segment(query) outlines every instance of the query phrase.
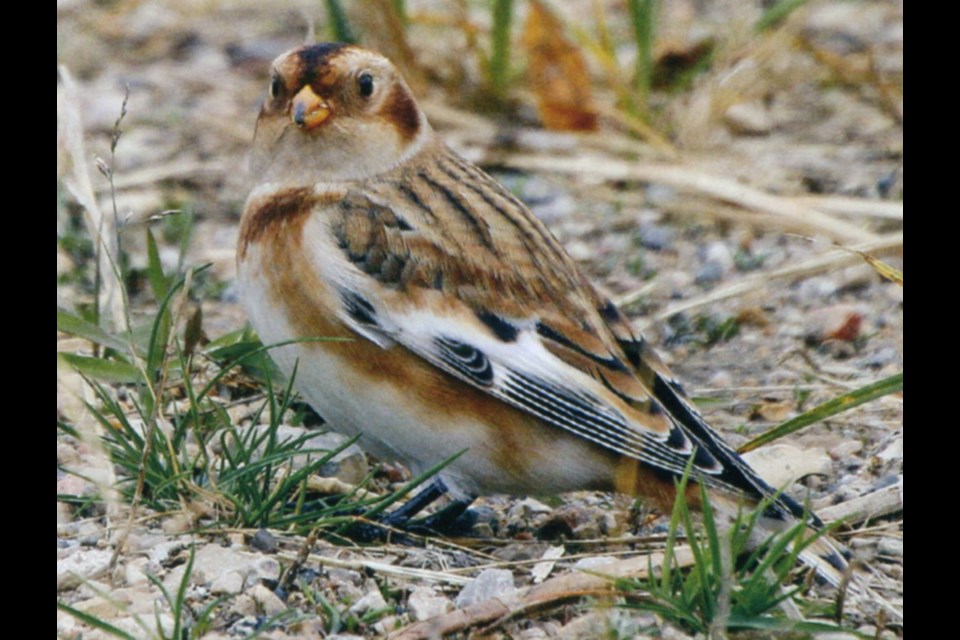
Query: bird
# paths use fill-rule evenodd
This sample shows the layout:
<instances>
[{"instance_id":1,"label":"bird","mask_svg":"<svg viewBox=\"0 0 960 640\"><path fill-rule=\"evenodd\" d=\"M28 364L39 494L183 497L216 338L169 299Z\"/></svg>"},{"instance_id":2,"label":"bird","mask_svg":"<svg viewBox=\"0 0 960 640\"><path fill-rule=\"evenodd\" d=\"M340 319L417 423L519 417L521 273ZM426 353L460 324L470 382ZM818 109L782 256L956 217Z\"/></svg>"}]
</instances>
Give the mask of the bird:
<instances>
[{"instance_id":1,"label":"bird","mask_svg":"<svg viewBox=\"0 0 960 640\"><path fill-rule=\"evenodd\" d=\"M377 457L405 461L415 472L452 458L439 474L444 486L463 501L489 494L551 495L576 490L614 491L641 497L668 511L677 497L677 480L688 474L687 502L700 507L702 485L714 507L735 514L741 505L763 505L762 525L771 532L803 522L812 534L824 524L797 501L767 484L704 419L679 382L619 308L595 288L545 225L511 191L448 147L434 131L398 69L383 55L357 45L323 43L298 47L279 56L271 66L268 90L257 121L250 162L254 183L241 218L237 251L238 285L251 324L301 394L335 430L361 436L360 444ZM831 584L839 585L849 565L844 547L823 535L799 555Z\"/></svg>"}]
</instances>

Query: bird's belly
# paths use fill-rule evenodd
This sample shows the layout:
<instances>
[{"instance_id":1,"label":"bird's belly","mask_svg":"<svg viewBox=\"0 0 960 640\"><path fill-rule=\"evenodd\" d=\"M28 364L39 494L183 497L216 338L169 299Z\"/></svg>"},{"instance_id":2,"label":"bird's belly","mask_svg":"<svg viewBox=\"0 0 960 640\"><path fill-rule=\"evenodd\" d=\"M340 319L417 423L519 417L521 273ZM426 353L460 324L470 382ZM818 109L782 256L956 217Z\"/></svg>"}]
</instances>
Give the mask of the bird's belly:
<instances>
[{"instance_id":1,"label":"bird's belly","mask_svg":"<svg viewBox=\"0 0 960 640\"><path fill-rule=\"evenodd\" d=\"M238 275L242 297L251 323L265 345L310 337L348 337L347 341L301 342L269 349L271 356L285 375L294 377L294 386L333 429L348 435L361 434L360 445L380 458L403 461L416 473L462 454L440 473L455 492L465 496L498 493L544 494L591 488L612 488L616 463L612 454L568 433L545 424L452 377L396 344L385 349L345 328L326 310L329 327L305 330L294 308L278 303L273 288L262 273L241 263Z\"/></svg>"}]
</instances>

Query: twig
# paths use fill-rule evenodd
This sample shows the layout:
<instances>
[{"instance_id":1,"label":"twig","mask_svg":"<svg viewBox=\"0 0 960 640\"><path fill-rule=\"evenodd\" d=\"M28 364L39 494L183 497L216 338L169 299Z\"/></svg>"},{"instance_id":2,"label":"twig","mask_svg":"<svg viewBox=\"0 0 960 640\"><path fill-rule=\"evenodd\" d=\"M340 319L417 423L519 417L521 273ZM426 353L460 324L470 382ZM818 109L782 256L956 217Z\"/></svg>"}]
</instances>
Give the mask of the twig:
<instances>
[{"instance_id":1,"label":"twig","mask_svg":"<svg viewBox=\"0 0 960 640\"><path fill-rule=\"evenodd\" d=\"M569 573L549 579L538 585L510 593L458 610L410 625L389 636L390 640L423 640L443 637L472 627L499 622L530 611L558 605L571 599L580 597L584 593L613 593L610 578L645 578L651 568L656 569L662 565L664 557L662 553L656 553L649 556L640 556L599 568L596 573ZM693 557L689 547L674 548L674 557L680 567L693 565Z\"/></svg>"},{"instance_id":2,"label":"twig","mask_svg":"<svg viewBox=\"0 0 960 640\"><path fill-rule=\"evenodd\" d=\"M777 280L801 278L857 263L862 261L858 254L840 250L836 250L810 259L794 265L747 277L740 281L713 290L704 295L671 305L651 318L638 320L636 324L641 330L653 322L663 321L674 315L758 290ZM881 237L875 240L857 245L853 249L875 254L897 249L903 247L903 233L899 232Z\"/></svg>"},{"instance_id":3,"label":"twig","mask_svg":"<svg viewBox=\"0 0 960 640\"><path fill-rule=\"evenodd\" d=\"M818 514L826 521L842 520L849 524L853 524L895 513L903 509L902 490L902 477L898 483L839 504L819 509Z\"/></svg>"},{"instance_id":4,"label":"twig","mask_svg":"<svg viewBox=\"0 0 960 640\"><path fill-rule=\"evenodd\" d=\"M832 196L803 196L790 198L795 202L803 206L811 207L827 213L856 217L868 217L903 221L903 203L890 201L847 197L830 195Z\"/></svg>"},{"instance_id":5,"label":"twig","mask_svg":"<svg viewBox=\"0 0 960 640\"><path fill-rule=\"evenodd\" d=\"M865 242L877 240L876 234L812 208L804 206L790 199L770 194L726 178L718 177L682 166L632 163L606 157L549 157L538 155L507 154L503 159L505 163L516 168L531 171L545 171L565 174L594 176L610 180L631 180L657 183L671 186L680 190L699 193L749 209L775 216L783 216L807 227L811 233L824 234L838 241L847 242Z\"/></svg>"}]
</instances>

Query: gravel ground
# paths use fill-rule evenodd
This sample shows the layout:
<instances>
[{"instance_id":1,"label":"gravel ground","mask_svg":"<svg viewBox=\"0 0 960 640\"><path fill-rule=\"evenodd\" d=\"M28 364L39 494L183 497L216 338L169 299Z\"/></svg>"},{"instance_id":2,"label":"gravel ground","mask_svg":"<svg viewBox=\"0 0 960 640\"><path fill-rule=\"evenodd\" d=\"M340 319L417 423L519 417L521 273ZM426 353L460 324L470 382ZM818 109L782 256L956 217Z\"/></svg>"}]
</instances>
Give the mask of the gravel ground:
<instances>
[{"instance_id":1,"label":"gravel ground","mask_svg":"<svg viewBox=\"0 0 960 640\"><path fill-rule=\"evenodd\" d=\"M600 132L578 136L541 130L534 102L519 80L510 115L482 115L475 102L480 75L467 38L444 5L412 2L408 41L424 74L419 92L435 127L460 153L484 166L520 196L545 221L595 282L621 301L728 441L736 445L821 402L903 369L903 292L852 253L825 267L804 268L830 254L834 244L892 246L881 259L902 270L902 75L902 3L810 3L778 35L761 41L746 32L760 11L733 3L671 3L662 10L658 49L685 51L710 37L721 43L710 70L677 95L655 97L675 157L629 137L614 119L603 119ZM585 492L557 497L493 496L481 499L472 538L429 541L424 545L339 546L282 531L230 530L196 533L215 519L210 512L140 513L130 524L127 506L106 495L106 506L79 509L58 499L62 495L101 495L120 471L104 464L97 447L58 431L57 600L140 637L171 633L174 614L159 585L176 594L194 549L185 595L190 621L215 601L206 624L192 626L195 637L374 637L577 571L645 552L662 541L667 522L619 496ZM210 263L191 304L202 309L204 334L212 339L245 326L233 287L236 228L248 187L246 155L270 59L302 41L310 18L323 34L327 17L319 7L290 4L58 0L58 61L76 81L75 92L58 76L58 307L71 311L91 304L93 258L82 250L82 210L66 186L75 168L64 113L75 104L81 116L87 157L110 158L110 137L128 86L129 100L113 164L123 249L134 272L147 264L144 227L150 225L159 238L159 257L168 269ZM837 534L877 571L874 585L902 608L902 392L848 411L753 454L752 462L777 486L787 482L821 514L848 515L864 496L896 496ZM686 632L649 613L613 606L614 600L576 600L505 620L487 630L494 638L689 637ZM81 398L90 391L71 369L58 363L58 420L75 425L87 419ZM328 471L350 484L373 467L359 450L351 449ZM58 609L57 637L94 638L109 635ZM145 276L129 279L134 317L145 317L152 307ZM345 3L370 43L388 50L373 19ZM852 626L873 635L877 610L868 606L848 610ZM388 490L409 478L402 468L388 464L377 473L376 486ZM89 353L89 344L58 331L58 352ZM576 2L563 9L569 23L593 17L591 2ZM109 183L93 169L90 180L103 207L111 205ZM250 404L238 403L229 412L244 427L254 427ZM194 219L188 246L181 257L177 219ZM312 594L320 594L345 622L338 630ZM488 16L473 6L466 15L483 31ZM295 562L300 568L297 585L283 582L284 572ZM619 3L605 3L615 25L625 10ZM250 380L230 379L227 394L250 386ZM839 227L816 224L815 215L827 214ZM884 638L902 633L902 622L882 632ZM151 222L166 209L182 212ZM596 102L614 103L601 89ZM316 427L290 426L291 434Z\"/></svg>"}]
</instances>

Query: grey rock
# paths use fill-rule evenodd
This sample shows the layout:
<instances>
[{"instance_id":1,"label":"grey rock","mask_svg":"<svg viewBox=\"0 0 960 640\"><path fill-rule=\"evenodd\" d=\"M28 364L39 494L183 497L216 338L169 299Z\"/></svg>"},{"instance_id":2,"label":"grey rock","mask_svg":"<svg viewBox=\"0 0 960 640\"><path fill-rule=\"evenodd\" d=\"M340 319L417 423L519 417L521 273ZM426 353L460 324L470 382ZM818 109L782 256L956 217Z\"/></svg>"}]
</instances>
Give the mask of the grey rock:
<instances>
[{"instance_id":1,"label":"grey rock","mask_svg":"<svg viewBox=\"0 0 960 640\"><path fill-rule=\"evenodd\" d=\"M349 608L349 612L359 615L363 615L367 612L385 608L387 604L382 594L376 584L372 584L372 588L362 597L358 600Z\"/></svg>"},{"instance_id":2,"label":"grey rock","mask_svg":"<svg viewBox=\"0 0 960 640\"><path fill-rule=\"evenodd\" d=\"M210 584L210 592L216 595L221 595L238 594L243 590L244 582L244 576L238 571L227 571L216 577Z\"/></svg>"},{"instance_id":3,"label":"grey rock","mask_svg":"<svg viewBox=\"0 0 960 640\"><path fill-rule=\"evenodd\" d=\"M192 584L211 584L218 581L221 575L231 572L238 572L243 578L245 587L258 584L264 580L273 581L278 580L280 573L280 566L275 558L253 553L234 547L226 548L216 544L208 544L196 549L191 579ZM164 579L165 586L172 591L177 589L186 565L181 565L170 571Z\"/></svg>"},{"instance_id":4,"label":"grey rock","mask_svg":"<svg viewBox=\"0 0 960 640\"><path fill-rule=\"evenodd\" d=\"M73 547L70 554L63 557L58 556L57 563L57 592L75 588L85 581L104 575L108 570L112 552L108 550L92 549L84 549Z\"/></svg>"},{"instance_id":5,"label":"grey rock","mask_svg":"<svg viewBox=\"0 0 960 640\"><path fill-rule=\"evenodd\" d=\"M271 616L276 615L288 609L281 599L269 589L263 585L257 584L246 592L252 597L258 606L259 611L266 615Z\"/></svg>"},{"instance_id":6,"label":"grey rock","mask_svg":"<svg viewBox=\"0 0 960 640\"><path fill-rule=\"evenodd\" d=\"M270 554L277 552L277 540L270 532L265 529L259 529L250 540L249 543L250 548Z\"/></svg>"},{"instance_id":7,"label":"grey rock","mask_svg":"<svg viewBox=\"0 0 960 640\"><path fill-rule=\"evenodd\" d=\"M611 565L617 562L616 558L608 556L595 556L579 559L574 565L574 570L596 570L602 567Z\"/></svg>"},{"instance_id":8,"label":"grey rock","mask_svg":"<svg viewBox=\"0 0 960 640\"><path fill-rule=\"evenodd\" d=\"M885 555L899 557L903 557L903 540L901 539L890 537L882 537L878 545L878 552Z\"/></svg>"},{"instance_id":9,"label":"grey rock","mask_svg":"<svg viewBox=\"0 0 960 640\"><path fill-rule=\"evenodd\" d=\"M456 608L461 609L513 591L515 587L513 573L507 569L485 569L474 579L463 587L456 599L455 604Z\"/></svg>"},{"instance_id":10,"label":"grey rock","mask_svg":"<svg viewBox=\"0 0 960 640\"><path fill-rule=\"evenodd\" d=\"M668 249L673 245L676 233L673 229L657 224L645 223L640 226L638 233L638 237L641 247L656 251Z\"/></svg>"},{"instance_id":11,"label":"grey rock","mask_svg":"<svg viewBox=\"0 0 960 640\"><path fill-rule=\"evenodd\" d=\"M724 121L728 128L735 133L745 135L766 135L773 129L773 121L768 110L761 101L746 103L739 103L730 106L724 114Z\"/></svg>"},{"instance_id":12,"label":"grey rock","mask_svg":"<svg viewBox=\"0 0 960 640\"><path fill-rule=\"evenodd\" d=\"M407 602L407 606L410 616L413 621L421 621L447 612L453 609L453 604L447 597L440 595L431 587L421 586L414 589L409 596Z\"/></svg>"}]
</instances>

